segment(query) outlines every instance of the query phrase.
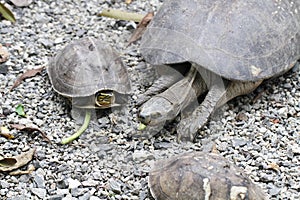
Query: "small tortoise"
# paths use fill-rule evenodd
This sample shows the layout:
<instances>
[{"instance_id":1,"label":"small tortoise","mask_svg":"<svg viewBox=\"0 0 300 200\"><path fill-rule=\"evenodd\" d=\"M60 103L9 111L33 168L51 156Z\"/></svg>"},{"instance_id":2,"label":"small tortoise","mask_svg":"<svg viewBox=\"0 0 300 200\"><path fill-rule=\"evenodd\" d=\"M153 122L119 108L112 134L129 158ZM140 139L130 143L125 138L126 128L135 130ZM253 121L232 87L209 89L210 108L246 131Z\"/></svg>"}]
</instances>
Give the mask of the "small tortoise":
<instances>
[{"instance_id":1,"label":"small tortoise","mask_svg":"<svg viewBox=\"0 0 300 200\"><path fill-rule=\"evenodd\" d=\"M60 94L73 100L71 105L82 108L106 108L120 105L123 101L122 95L128 94L130 90L130 80L129 82L127 71L118 54L112 47L98 39L88 37L77 40L69 44L49 62L48 73L51 82L55 91Z\"/></svg>"},{"instance_id":2,"label":"small tortoise","mask_svg":"<svg viewBox=\"0 0 300 200\"><path fill-rule=\"evenodd\" d=\"M87 127L90 117L90 113L89 109L103 109L123 104L127 101L126 96L130 91L130 83L126 69L117 52L112 47L100 40L89 37L86 37L75 41L69 44L49 62L48 73L51 82L55 91L71 100L73 106L87 109L85 121L83 126L72 138L63 140L62 143L67 143L79 136Z\"/></svg>"},{"instance_id":3,"label":"small tortoise","mask_svg":"<svg viewBox=\"0 0 300 200\"><path fill-rule=\"evenodd\" d=\"M164 92L155 96L140 107L139 120L148 127L160 125L166 121L174 119L180 112L200 95L208 92L203 102L188 116L182 119L177 128L178 141L193 141L198 130L202 128L216 108L224 104L234 97L248 93L254 90L263 80L283 74L293 67L300 57L300 3L296 0L266 0L262 1L252 0L243 1L203 0L165 0L163 4L151 22L142 38L140 50L145 60L161 69L163 65L168 65L174 68L173 73L169 70L160 77L146 93L149 97L162 89L169 88ZM186 77L182 79L182 72Z\"/></svg>"},{"instance_id":4,"label":"small tortoise","mask_svg":"<svg viewBox=\"0 0 300 200\"><path fill-rule=\"evenodd\" d=\"M267 197L263 190L252 182L243 171L228 161L220 155L211 153L195 152L189 152L178 156L172 157L166 160L159 161L155 163L153 169L151 169L148 182L151 194L157 200L177 199L178 200L265 200Z\"/></svg>"}]
</instances>

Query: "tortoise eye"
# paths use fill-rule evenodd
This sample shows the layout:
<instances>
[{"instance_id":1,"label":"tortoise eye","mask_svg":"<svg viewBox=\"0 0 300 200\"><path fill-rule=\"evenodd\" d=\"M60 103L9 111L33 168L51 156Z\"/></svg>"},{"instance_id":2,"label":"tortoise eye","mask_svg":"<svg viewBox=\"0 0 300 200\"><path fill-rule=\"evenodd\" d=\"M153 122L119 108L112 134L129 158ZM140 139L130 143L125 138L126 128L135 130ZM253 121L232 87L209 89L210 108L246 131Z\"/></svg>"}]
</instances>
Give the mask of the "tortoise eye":
<instances>
[{"instance_id":1,"label":"tortoise eye","mask_svg":"<svg viewBox=\"0 0 300 200\"><path fill-rule=\"evenodd\" d=\"M88 47L88 48L90 51L94 51L95 50L95 46L92 44L91 43Z\"/></svg>"}]
</instances>

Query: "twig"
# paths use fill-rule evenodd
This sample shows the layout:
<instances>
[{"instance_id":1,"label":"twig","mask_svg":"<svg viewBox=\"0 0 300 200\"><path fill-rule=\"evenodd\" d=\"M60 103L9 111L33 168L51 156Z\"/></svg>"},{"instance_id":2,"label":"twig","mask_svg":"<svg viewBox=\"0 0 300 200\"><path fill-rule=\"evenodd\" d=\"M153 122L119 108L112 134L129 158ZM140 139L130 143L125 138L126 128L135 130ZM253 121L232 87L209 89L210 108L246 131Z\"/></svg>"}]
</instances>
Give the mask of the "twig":
<instances>
[{"instance_id":1,"label":"twig","mask_svg":"<svg viewBox=\"0 0 300 200\"><path fill-rule=\"evenodd\" d=\"M144 17L144 15L136 13L132 13L119 10L113 9L105 9L107 10L103 10L100 14L99 12L98 16L103 16L112 18L122 20L130 21L141 22Z\"/></svg>"}]
</instances>

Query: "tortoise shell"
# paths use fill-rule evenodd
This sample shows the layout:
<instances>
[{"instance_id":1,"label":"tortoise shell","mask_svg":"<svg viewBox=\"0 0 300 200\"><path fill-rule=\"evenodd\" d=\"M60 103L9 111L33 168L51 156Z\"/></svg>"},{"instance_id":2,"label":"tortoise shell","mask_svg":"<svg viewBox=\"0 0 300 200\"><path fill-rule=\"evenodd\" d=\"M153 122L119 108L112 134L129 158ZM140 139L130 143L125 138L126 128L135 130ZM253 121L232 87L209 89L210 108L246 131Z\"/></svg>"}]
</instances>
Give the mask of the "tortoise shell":
<instances>
[{"instance_id":1,"label":"tortoise shell","mask_svg":"<svg viewBox=\"0 0 300 200\"><path fill-rule=\"evenodd\" d=\"M127 94L130 90L130 83L126 69L117 52L109 45L98 39L88 37L77 40L69 44L49 62L48 73L51 82L55 91L60 94L67 97L85 97L93 95L102 90L106 91L107 90L116 92L122 94Z\"/></svg>"},{"instance_id":2,"label":"tortoise shell","mask_svg":"<svg viewBox=\"0 0 300 200\"><path fill-rule=\"evenodd\" d=\"M146 61L155 65L181 63L186 61L195 63L223 77L231 80L250 81L255 81L271 77L285 72L293 66L300 57L300 8L299 1L295 0L279 0L281 1L269 0L260 1L254 0L240 1L230 0L226 1L220 0L165 0L163 4L151 22L142 38L140 50Z\"/></svg>"},{"instance_id":3,"label":"tortoise shell","mask_svg":"<svg viewBox=\"0 0 300 200\"><path fill-rule=\"evenodd\" d=\"M153 168L150 173L149 178L149 185L152 196L157 200L175 199L180 200L202 200L206 199L213 200L243 200L262 200L267 198L266 194L247 177L245 173L218 154L198 152L189 152L178 156L172 157L166 160L159 161L155 163Z\"/></svg>"}]
</instances>

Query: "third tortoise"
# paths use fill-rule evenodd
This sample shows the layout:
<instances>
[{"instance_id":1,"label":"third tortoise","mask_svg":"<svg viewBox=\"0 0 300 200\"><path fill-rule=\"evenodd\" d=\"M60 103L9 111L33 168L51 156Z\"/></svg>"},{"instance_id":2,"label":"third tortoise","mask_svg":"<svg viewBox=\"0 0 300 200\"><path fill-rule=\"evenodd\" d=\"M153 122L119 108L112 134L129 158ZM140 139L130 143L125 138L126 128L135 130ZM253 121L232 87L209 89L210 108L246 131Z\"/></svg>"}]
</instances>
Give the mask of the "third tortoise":
<instances>
[{"instance_id":1,"label":"third tortoise","mask_svg":"<svg viewBox=\"0 0 300 200\"><path fill-rule=\"evenodd\" d=\"M166 70L161 76L145 94L149 96L156 93L160 93L142 105L139 112L139 118L142 124L155 126L167 120L173 119L183 109L198 96L209 90L203 102L194 110L192 114L181 120L177 128L178 139L182 141L189 141L193 140L197 132L207 121L213 111L234 97L251 92L265 79L283 74L293 67L300 57L300 18L299 1L291 0L283 0L279 1L271 0L260 1L254 0L241 1L203 0L166 0L153 19L142 38L140 50L144 58L147 62L161 69L164 64L187 72L184 79L180 74ZM160 94L161 90L169 87L166 91Z\"/></svg>"},{"instance_id":2,"label":"third tortoise","mask_svg":"<svg viewBox=\"0 0 300 200\"><path fill-rule=\"evenodd\" d=\"M180 200L238 200L266 200L267 196L263 190L258 186L254 184L242 170L228 161L220 155L212 153L196 152L186 152L186 153L158 161L154 165L149 174L149 185L152 196L157 200L175 199Z\"/></svg>"}]
</instances>

